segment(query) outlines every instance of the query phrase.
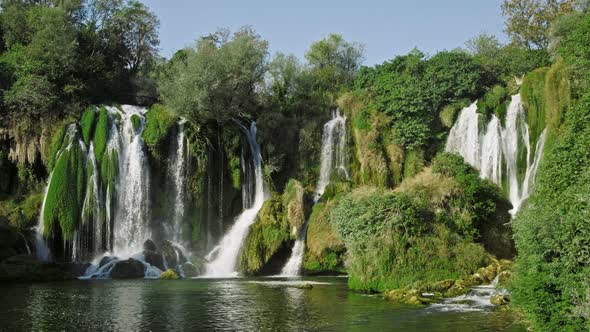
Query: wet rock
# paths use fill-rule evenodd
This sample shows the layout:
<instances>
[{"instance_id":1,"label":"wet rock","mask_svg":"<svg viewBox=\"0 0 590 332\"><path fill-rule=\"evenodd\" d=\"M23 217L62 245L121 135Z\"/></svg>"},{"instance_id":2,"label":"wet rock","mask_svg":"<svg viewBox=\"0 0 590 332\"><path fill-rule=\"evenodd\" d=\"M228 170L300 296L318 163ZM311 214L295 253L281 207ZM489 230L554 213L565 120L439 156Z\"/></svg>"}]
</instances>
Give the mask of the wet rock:
<instances>
[{"instance_id":1,"label":"wet rock","mask_svg":"<svg viewBox=\"0 0 590 332\"><path fill-rule=\"evenodd\" d=\"M99 264L99 268L100 268L109 263L113 261L119 259L115 256L105 256L100 260Z\"/></svg>"},{"instance_id":2,"label":"wet rock","mask_svg":"<svg viewBox=\"0 0 590 332\"><path fill-rule=\"evenodd\" d=\"M150 239L149 239L145 241L143 245L143 250L145 251L149 251L156 252L157 250L157 248L154 242Z\"/></svg>"},{"instance_id":3,"label":"wet rock","mask_svg":"<svg viewBox=\"0 0 590 332\"><path fill-rule=\"evenodd\" d=\"M313 285L312 284L304 283L302 284L298 284L288 285L288 287L302 289L313 289Z\"/></svg>"},{"instance_id":4,"label":"wet rock","mask_svg":"<svg viewBox=\"0 0 590 332\"><path fill-rule=\"evenodd\" d=\"M487 267L483 268L480 268L477 272L477 276L478 274L481 278L483 283L489 284L490 283L494 280L497 274L497 264L492 264Z\"/></svg>"},{"instance_id":5,"label":"wet rock","mask_svg":"<svg viewBox=\"0 0 590 332\"><path fill-rule=\"evenodd\" d=\"M470 287L465 285L465 283L461 280L457 280L453 286L448 290L444 293L444 297L451 298L459 296L467 293L470 291Z\"/></svg>"},{"instance_id":6,"label":"wet rock","mask_svg":"<svg viewBox=\"0 0 590 332\"><path fill-rule=\"evenodd\" d=\"M124 279L143 278L145 274L144 267L143 263L132 258L128 258L130 259L117 262L114 266L111 272L111 279Z\"/></svg>"},{"instance_id":7,"label":"wet rock","mask_svg":"<svg viewBox=\"0 0 590 332\"><path fill-rule=\"evenodd\" d=\"M505 287L509 283L512 276L511 272L509 271L503 271L499 273L498 282L498 287Z\"/></svg>"},{"instance_id":8,"label":"wet rock","mask_svg":"<svg viewBox=\"0 0 590 332\"><path fill-rule=\"evenodd\" d=\"M444 280L425 285L422 289L423 292L435 292L442 293L446 291L452 287L455 283L455 280L449 279L445 280Z\"/></svg>"},{"instance_id":9,"label":"wet rock","mask_svg":"<svg viewBox=\"0 0 590 332\"><path fill-rule=\"evenodd\" d=\"M201 275L203 271L198 267L192 263L191 262L187 262L183 264L182 263L182 268L184 275L185 278L189 278L196 277Z\"/></svg>"},{"instance_id":10,"label":"wet rock","mask_svg":"<svg viewBox=\"0 0 590 332\"><path fill-rule=\"evenodd\" d=\"M147 263L151 265L156 267L162 271L166 270L165 268L163 256L161 254L154 251L148 250L144 250L143 253L146 264Z\"/></svg>"},{"instance_id":11,"label":"wet rock","mask_svg":"<svg viewBox=\"0 0 590 332\"><path fill-rule=\"evenodd\" d=\"M170 267L175 267L188 261L180 249L176 245L171 242L166 240L162 244L160 247L160 251L165 260Z\"/></svg>"},{"instance_id":12,"label":"wet rock","mask_svg":"<svg viewBox=\"0 0 590 332\"><path fill-rule=\"evenodd\" d=\"M384 298L388 300L404 304L419 306L436 302L437 298L432 294L426 294L429 296L424 296L421 292L415 289L396 289L384 292Z\"/></svg>"}]
</instances>

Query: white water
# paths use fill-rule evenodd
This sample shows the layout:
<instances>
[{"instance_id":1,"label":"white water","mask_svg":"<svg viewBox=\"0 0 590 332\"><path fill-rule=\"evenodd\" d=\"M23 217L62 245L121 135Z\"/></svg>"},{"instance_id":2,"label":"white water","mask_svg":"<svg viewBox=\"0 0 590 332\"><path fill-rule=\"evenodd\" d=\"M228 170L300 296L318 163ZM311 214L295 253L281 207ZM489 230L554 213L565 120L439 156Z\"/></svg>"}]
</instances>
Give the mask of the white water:
<instances>
[{"instance_id":1,"label":"white water","mask_svg":"<svg viewBox=\"0 0 590 332\"><path fill-rule=\"evenodd\" d=\"M44 233L44 213L47 196L47 191L51 182L52 174L50 174L48 180L47 186L45 188L44 196L39 217L38 224L35 229L35 243L36 255L37 259L44 261L49 261L51 258L51 253L47 244L45 240Z\"/></svg>"},{"instance_id":2,"label":"white water","mask_svg":"<svg viewBox=\"0 0 590 332\"><path fill-rule=\"evenodd\" d=\"M499 277L498 275L489 285L481 285L472 287L469 293L452 298L448 298L443 301L444 302L432 304L428 309L429 310L444 312L479 312L489 310L495 306L491 302L491 297L498 293L503 294L507 291L503 289L497 289Z\"/></svg>"},{"instance_id":3,"label":"white water","mask_svg":"<svg viewBox=\"0 0 590 332\"><path fill-rule=\"evenodd\" d=\"M180 242L182 229L182 223L185 211L185 184L187 165L187 157L188 153L184 128L185 121L181 120L178 124L177 145L176 158L172 167L175 193L174 218L173 238L175 242Z\"/></svg>"},{"instance_id":4,"label":"white water","mask_svg":"<svg viewBox=\"0 0 590 332\"><path fill-rule=\"evenodd\" d=\"M145 125L145 119L143 115L146 110L138 107L124 105L122 116L123 125L121 138L120 163L120 174L117 189L119 203L115 214L114 233L114 254L122 256L127 256L142 250L144 241L150 237L149 222L150 213L149 196L149 173L148 162L144 143L141 136ZM132 115L138 115L141 121L138 131L134 129L131 120Z\"/></svg>"},{"instance_id":5,"label":"white water","mask_svg":"<svg viewBox=\"0 0 590 332\"><path fill-rule=\"evenodd\" d=\"M256 141L256 125L254 121L249 130L245 129L252 157L254 172L254 197L252 205L241 213L237 218L234 224L221 240L219 244L206 256L207 260L212 260L207 264L205 277L212 277L216 278L221 277L235 277L239 274L236 270L236 265L240 250L249 230L250 226L255 222L257 215L265 200L262 170L262 161L259 144ZM248 182L242 185L248 186Z\"/></svg>"},{"instance_id":6,"label":"white water","mask_svg":"<svg viewBox=\"0 0 590 332\"><path fill-rule=\"evenodd\" d=\"M341 173L347 180L349 176L346 166L346 157L345 153L346 145L346 118L341 115L338 109L332 113L332 119L325 124L323 128L321 151L320 173L314 194L314 204L320 199L329 183L334 170ZM281 271L280 276L287 277L294 277L299 275L300 273L305 251L305 244L307 229L307 221L302 228L298 238L293 247L291 255L289 259Z\"/></svg>"},{"instance_id":7,"label":"white water","mask_svg":"<svg viewBox=\"0 0 590 332\"><path fill-rule=\"evenodd\" d=\"M500 124L499 119L493 114L485 128L480 128L480 116L477 112L477 103L474 103L461 111L459 117L450 131L446 146L446 151L459 153L470 164L480 170L480 176L502 186L505 178L508 186L507 191L514 209L510 211L512 215L516 214L524 201L528 198L542 157L545 137L545 130L539 137L534 156L531 155L530 136L525 114L520 95L514 95L508 107L504 128ZM526 170L519 170L517 162L519 153L526 152ZM519 181L518 176L524 171L525 176L523 180ZM504 169L507 174L502 174Z\"/></svg>"},{"instance_id":8,"label":"white water","mask_svg":"<svg viewBox=\"0 0 590 332\"><path fill-rule=\"evenodd\" d=\"M103 253L102 243L103 235L103 220L101 215L102 197L99 181L99 171L96 160L93 143L90 143L87 159L87 169L92 172L92 174L87 185L85 198L82 209L82 226L86 231L85 237L81 248L86 251L92 248L94 257ZM74 260L80 260L77 258L86 258L74 256ZM88 252L84 252L81 254L88 254Z\"/></svg>"}]
</instances>

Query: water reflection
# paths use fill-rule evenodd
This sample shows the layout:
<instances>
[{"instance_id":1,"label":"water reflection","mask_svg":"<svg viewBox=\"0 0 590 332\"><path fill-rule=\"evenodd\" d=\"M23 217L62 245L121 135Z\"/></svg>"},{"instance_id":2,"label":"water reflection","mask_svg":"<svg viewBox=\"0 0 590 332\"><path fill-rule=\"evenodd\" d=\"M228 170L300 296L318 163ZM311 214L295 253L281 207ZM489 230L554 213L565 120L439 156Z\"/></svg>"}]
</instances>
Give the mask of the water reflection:
<instances>
[{"instance_id":1,"label":"water reflection","mask_svg":"<svg viewBox=\"0 0 590 332\"><path fill-rule=\"evenodd\" d=\"M83 281L26 285L0 285L0 289L3 299L0 303L0 328L9 331L32 330L38 331L55 330L104 331L109 330L159 330L189 331L197 330L298 331L302 330L341 331L391 330L398 331L524 331L523 326L515 326L513 317L504 312L445 313L429 310L395 305L376 296L369 296L348 291L344 279L321 278L314 281L331 282L313 284L313 289L302 289L300 281L260 279L252 280L183 280L175 281L145 280L123 281Z\"/></svg>"}]
</instances>

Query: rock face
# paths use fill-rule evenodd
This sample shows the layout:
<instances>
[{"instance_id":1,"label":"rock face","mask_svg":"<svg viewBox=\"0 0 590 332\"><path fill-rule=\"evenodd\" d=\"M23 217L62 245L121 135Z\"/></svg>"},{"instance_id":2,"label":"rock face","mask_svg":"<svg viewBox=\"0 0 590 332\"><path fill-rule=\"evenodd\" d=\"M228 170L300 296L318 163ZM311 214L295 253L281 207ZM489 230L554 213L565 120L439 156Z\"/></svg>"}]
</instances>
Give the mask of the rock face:
<instances>
[{"instance_id":1,"label":"rock face","mask_svg":"<svg viewBox=\"0 0 590 332\"><path fill-rule=\"evenodd\" d=\"M510 299L508 295L506 294L502 294L498 293L493 295L492 296L490 299L491 304L498 306L500 306L508 304L510 301Z\"/></svg>"},{"instance_id":2,"label":"rock face","mask_svg":"<svg viewBox=\"0 0 590 332\"><path fill-rule=\"evenodd\" d=\"M188 261L183 254L181 250L175 246L172 242L168 241L164 241L161 246L160 249L161 254L166 261L169 267L175 267Z\"/></svg>"},{"instance_id":3,"label":"rock face","mask_svg":"<svg viewBox=\"0 0 590 332\"><path fill-rule=\"evenodd\" d=\"M144 270L145 270L143 263L132 258L128 258L130 259L117 262L113 268L111 272L111 279L124 279L143 278L145 274Z\"/></svg>"},{"instance_id":4,"label":"rock face","mask_svg":"<svg viewBox=\"0 0 590 332\"><path fill-rule=\"evenodd\" d=\"M184 273L184 277L187 278L197 277L197 276L201 275L203 271L200 268L189 262L185 262L187 263L182 264L182 269Z\"/></svg>"},{"instance_id":5,"label":"rock face","mask_svg":"<svg viewBox=\"0 0 590 332\"><path fill-rule=\"evenodd\" d=\"M6 224L5 220L0 220L0 262L8 258L19 254L23 254L27 252L23 237L13 228Z\"/></svg>"},{"instance_id":6,"label":"rock face","mask_svg":"<svg viewBox=\"0 0 590 332\"><path fill-rule=\"evenodd\" d=\"M157 251L157 248L154 242L150 239L149 239L145 241L143 245L143 250L146 251L153 251L153 252Z\"/></svg>"}]
</instances>

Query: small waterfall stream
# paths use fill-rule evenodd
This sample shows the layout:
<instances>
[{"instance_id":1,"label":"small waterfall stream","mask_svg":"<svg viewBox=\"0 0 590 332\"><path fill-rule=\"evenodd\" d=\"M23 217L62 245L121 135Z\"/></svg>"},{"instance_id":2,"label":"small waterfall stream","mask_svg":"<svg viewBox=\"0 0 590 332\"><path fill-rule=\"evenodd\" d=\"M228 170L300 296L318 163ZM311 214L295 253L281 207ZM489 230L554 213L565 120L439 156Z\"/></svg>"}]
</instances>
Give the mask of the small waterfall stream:
<instances>
[{"instance_id":1,"label":"small waterfall stream","mask_svg":"<svg viewBox=\"0 0 590 332\"><path fill-rule=\"evenodd\" d=\"M252 177L246 176L243 186L254 189L252 204L241 213L236 219L234 224L221 240L220 242L206 257L210 262L206 267L206 272L205 277L235 277L239 274L236 270L237 261L240 250L249 230L250 226L255 222L257 215L265 200L262 167L262 160L260 148L256 140L256 123L253 121L249 129L243 128L246 133L251 153L254 173ZM250 198L252 193L248 193Z\"/></svg>"},{"instance_id":2,"label":"small waterfall stream","mask_svg":"<svg viewBox=\"0 0 590 332\"><path fill-rule=\"evenodd\" d=\"M185 120L180 120L178 124L177 144L175 158L172 168L175 195L174 214L174 225L172 237L175 242L181 242L182 224L185 211L185 185L187 166L187 158L188 154L187 147L187 143L184 131Z\"/></svg>"},{"instance_id":3,"label":"small waterfall stream","mask_svg":"<svg viewBox=\"0 0 590 332\"><path fill-rule=\"evenodd\" d=\"M514 95L508 107L504 127L500 126L500 120L493 114L485 128L480 128L481 115L477 112L477 102L462 110L454 125L451 129L446 144L446 151L458 153L470 164L478 169L482 178L488 179L501 186L505 186L509 199L513 206L510 214L515 215L529 195L542 156L546 133L545 129L538 139L533 156L530 145L531 139L525 113L520 95ZM519 165L519 159L524 158L525 165Z\"/></svg>"},{"instance_id":4,"label":"small waterfall stream","mask_svg":"<svg viewBox=\"0 0 590 332\"><path fill-rule=\"evenodd\" d=\"M349 175L346 166L346 117L342 116L337 108L332 115L332 119L324 124L322 136L320 173L314 194L314 205L320 199L323 194L326 187L329 183L333 171L340 172L343 177L348 179ZM289 277L299 276L305 252L305 245L307 229L307 220L300 231L299 236L293 247L291 256L281 271L280 276Z\"/></svg>"}]
</instances>

